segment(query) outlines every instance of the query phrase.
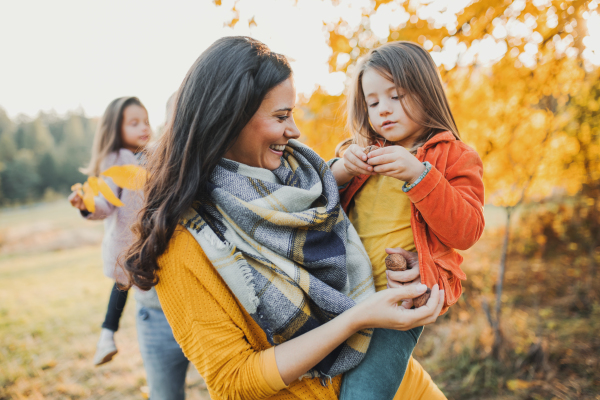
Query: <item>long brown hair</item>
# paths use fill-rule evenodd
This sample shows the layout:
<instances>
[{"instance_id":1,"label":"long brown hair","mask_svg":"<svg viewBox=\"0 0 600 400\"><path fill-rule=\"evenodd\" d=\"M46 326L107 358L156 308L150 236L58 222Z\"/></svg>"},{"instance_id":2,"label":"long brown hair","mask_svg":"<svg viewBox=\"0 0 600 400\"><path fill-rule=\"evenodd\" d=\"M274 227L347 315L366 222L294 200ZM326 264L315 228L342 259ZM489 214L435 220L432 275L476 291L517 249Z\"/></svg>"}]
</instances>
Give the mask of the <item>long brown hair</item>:
<instances>
[{"instance_id":1,"label":"long brown hair","mask_svg":"<svg viewBox=\"0 0 600 400\"><path fill-rule=\"evenodd\" d=\"M402 90L407 94L401 100L401 104L409 118L424 128L422 133L410 150L413 152L436 134L446 131L452 132L456 138L461 139L444 90L439 72L430 54L423 48L414 42L399 41L385 44L371 51L358 63L347 100L348 114L348 128L353 138L340 144L335 150L338 156L343 148L350 143L356 143L362 146L376 144L381 137L376 133L369 121L367 104L362 86L362 76L369 69L373 69L395 84L398 91Z\"/></svg>"},{"instance_id":2,"label":"long brown hair","mask_svg":"<svg viewBox=\"0 0 600 400\"><path fill-rule=\"evenodd\" d=\"M126 254L124 265L129 274L131 283L146 291L157 284L158 258L165 252L180 219L196 199L208 191L209 177L220 160L237 139L241 131L256 112L269 91L290 77L292 72L288 62L283 56L273 52L263 43L249 37L226 37L218 40L202 53L188 72L176 95L172 119L168 118L166 130L150 154L147 166L149 177L144 190L145 197L144 204L134 228L137 238Z\"/></svg>"},{"instance_id":3,"label":"long brown hair","mask_svg":"<svg viewBox=\"0 0 600 400\"><path fill-rule=\"evenodd\" d=\"M91 158L87 167L79 169L83 173L92 176L99 176L102 162L111 152L117 151L123 147L122 136L123 113L126 108L131 105L136 105L146 109L137 97L122 97L114 100L108 105L98 125L94 138L91 154Z\"/></svg>"}]
</instances>

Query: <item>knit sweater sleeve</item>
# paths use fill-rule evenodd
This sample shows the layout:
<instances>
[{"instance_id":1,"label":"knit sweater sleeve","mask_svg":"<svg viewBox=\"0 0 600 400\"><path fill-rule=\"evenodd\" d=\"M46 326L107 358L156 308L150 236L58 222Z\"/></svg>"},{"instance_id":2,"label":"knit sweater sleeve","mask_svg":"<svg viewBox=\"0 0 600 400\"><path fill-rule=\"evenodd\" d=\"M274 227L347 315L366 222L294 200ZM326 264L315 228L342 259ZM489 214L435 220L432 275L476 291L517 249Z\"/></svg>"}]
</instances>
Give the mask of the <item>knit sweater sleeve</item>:
<instances>
[{"instance_id":1,"label":"knit sweater sleeve","mask_svg":"<svg viewBox=\"0 0 600 400\"><path fill-rule=\"evenodd\" d=\"M187 230L178 229L170 242L168 250L159 260L159 282L156 288L163 310L172 328L174 336L186 356L195 366L206 382L212 399L261 399L269 397L285 387L277 370L272 350L258 351L250 345L241 327L235 322L227 305L223 304L221 293L227 289L199 245Z\"/></svg>"}]
</instances>

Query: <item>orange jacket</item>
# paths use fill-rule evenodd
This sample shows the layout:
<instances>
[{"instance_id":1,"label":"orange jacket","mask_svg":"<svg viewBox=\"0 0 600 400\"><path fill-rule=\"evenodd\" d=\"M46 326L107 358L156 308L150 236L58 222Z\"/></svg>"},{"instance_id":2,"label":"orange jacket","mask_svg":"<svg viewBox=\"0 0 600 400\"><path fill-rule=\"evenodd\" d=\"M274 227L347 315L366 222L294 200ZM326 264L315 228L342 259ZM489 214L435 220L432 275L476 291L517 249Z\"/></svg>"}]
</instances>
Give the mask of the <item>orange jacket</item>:
<instances>
[{"instance_id":1,"label":"orange jacket","mask_svg":"<svg viewBox=\"0 0 600 400\"><path fill-rule=\"evenodd\" d=\"M437 283L445 292L445 300L442 313L458 300L462 292L461 280L466 280L466 275L460 268L463 258L455 249L466 250L475 244L481 236L485 225L483 212L484 194L482 161L476 152L461 141L457 140L451 132L443 132L435 136L418 149L416 156L420 162L427 161L433 166L425 178L407 193L411 201L411 224L421 272L421 281L430 288ZM362 175L353 178L349 185L340 191L341 205L347 213L353 197L368 179L370 175Z\"/></svg>"}]
</instances>

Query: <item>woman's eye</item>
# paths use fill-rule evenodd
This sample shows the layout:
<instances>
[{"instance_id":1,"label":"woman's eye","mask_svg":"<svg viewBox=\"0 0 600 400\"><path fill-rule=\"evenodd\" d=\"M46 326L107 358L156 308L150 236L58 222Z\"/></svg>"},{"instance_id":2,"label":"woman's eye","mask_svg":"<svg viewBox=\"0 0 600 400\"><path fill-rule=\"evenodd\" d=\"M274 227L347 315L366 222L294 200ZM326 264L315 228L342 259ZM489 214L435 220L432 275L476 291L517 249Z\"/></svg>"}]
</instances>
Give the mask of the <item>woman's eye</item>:
<instances>
[{"instance_id":1,"label":"woman's eye","mask_svg":"<svg viewBox=\"0 0 600 400\"><path fill-rule=\"evenodd\" d=\"M282 116L277 116L278 119L282 122L286 121L289 117L290 116L284 115Z\"/></svg>"},{"instance_id":2,"label":"woman's eye","mask_svg":"<svg viewBox=\"0 0 600 400\"><path fill-rule=\"evenodd\" d=\"M378 102L374 102L376 103L372 103L368 106L372 108L378 105Z\"/></svg>"}]
</instances>

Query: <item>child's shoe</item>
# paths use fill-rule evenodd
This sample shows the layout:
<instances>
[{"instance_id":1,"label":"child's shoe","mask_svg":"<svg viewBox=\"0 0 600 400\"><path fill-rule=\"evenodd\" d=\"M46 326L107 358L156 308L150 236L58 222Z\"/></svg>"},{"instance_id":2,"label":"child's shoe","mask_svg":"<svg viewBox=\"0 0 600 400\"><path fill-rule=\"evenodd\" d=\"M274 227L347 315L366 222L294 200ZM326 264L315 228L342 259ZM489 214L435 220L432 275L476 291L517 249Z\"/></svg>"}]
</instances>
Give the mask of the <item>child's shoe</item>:
<instances>
[{"instance_id":1,"label":"child's shoe","mask_svg":"<svg viewBox=\"0 0 600 400\"><path fill-rule=\"evenodd\" d=\"M114 339L114 332L105 328L102 328L100 339L97 345L97 349L93 361L95 366L99 366L112 360L112 358L116 355L118 351L115 344Z\"/></svg>"}]
</instances>

